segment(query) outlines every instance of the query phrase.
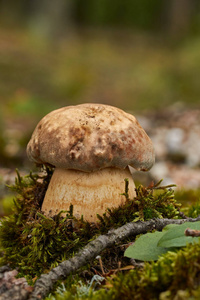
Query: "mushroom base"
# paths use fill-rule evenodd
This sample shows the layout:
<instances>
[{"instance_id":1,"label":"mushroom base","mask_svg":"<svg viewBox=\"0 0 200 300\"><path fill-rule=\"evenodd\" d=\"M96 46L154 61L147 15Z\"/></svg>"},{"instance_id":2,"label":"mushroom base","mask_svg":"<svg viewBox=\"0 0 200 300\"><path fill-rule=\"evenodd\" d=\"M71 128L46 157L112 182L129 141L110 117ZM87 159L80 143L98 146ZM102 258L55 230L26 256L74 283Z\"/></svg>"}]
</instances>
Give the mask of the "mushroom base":
<instances>
[{"instance_id":1,"label":"mushroom base","mask_svg":"<svg viewBox=\"0 0 200 300\"><path fill-rule=\"evenodd\" d=\"M97 222L97 213L102 216L107 208L117 207L125 202L126 200L125 196L120 194L124 193L125 187L124 179L128 177L129 183L129 196L131 200L136 196L135 189L135 185L129 169L106 168L99 171L88 173L75 170L68 170L56 168L49 184L42 206L42 211L46 214L44 215L52 216L58 213L62 210L69 210L70 204L73 204L73 214L76 218L80 218L83 214L84 219L90 222Z\"/></svg>"}]
</instances>

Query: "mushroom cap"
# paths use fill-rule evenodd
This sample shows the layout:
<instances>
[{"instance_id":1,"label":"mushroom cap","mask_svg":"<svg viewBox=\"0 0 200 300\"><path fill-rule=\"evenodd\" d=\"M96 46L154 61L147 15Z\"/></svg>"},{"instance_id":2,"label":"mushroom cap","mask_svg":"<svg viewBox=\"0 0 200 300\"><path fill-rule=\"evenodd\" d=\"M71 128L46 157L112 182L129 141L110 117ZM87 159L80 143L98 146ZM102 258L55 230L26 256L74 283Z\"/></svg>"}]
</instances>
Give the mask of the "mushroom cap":
<instances>
[{"instance_id":1,"label":"mushroom cap","mask_svg":"<svg viewBox=\"0 0 200 300\"><path fill-rule=\"evenodd\" d=\"M100 104L87 103L74 106L68 106L53 111L46 115L37 125L27 146L27 154L29 159L37 164L48 164L65 169L73 169L88 172L94 171L109 167L125 168L129 165L137 170L146 171L150 169L154 163L155 159L155 155L153 145L150 139L133 115L129 114L118 108L112 106Z\"/></svg>"}]
</instances>

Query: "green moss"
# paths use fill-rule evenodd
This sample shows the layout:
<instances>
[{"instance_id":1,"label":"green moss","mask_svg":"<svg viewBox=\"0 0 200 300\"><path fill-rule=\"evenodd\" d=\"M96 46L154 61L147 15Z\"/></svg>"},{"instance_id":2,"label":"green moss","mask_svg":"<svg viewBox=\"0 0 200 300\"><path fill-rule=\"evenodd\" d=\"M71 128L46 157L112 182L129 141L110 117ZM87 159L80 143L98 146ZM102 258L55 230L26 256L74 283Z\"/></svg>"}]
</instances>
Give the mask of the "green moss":
<instances>
[{"instance_id":1,"label":"green moss","mask_svg":"<svg viewBox=\"0 0 200 300\"><path fill-rule=\"evenodd\" d=\"M200 189L194 189L196 190L189 189L187 190L183 189L181 190L177 190L175 193L175 197L178 202L182 203L183 207L182 210L186 215L190 217L195 218L200 214Z\"/></svg>"},{"instance_id":2,"label":"green moss","mask_svg":"<svg viewBox=\"0 0 200 300\"><path fill-rule=\"evenodd\" d=\"M179 211L181 204L176 201L174 197L174 191L171 186L164 187L160 186L161 181L156 184L153 184L147 187L140 185L136 188L136 197L133 199L129 199L126 185L125 181L125 191L124 195L126 196L127 200L124 205L113 209L107 209L107 211L102 217L98 215L100 222L100 228L101 232L105 232L109 228L114 227L118 227L128 222L142 220L142 221L147 220L154 218L178 218L180 213Z\"/></svg>"},{"instance_id":3,"label":"green moss","mask_svg":"<svg viewBox=\"0 0 200 300\"><path fill-rule=\"evenodd\" d=\"M158 261L153 263L145 263L144 268L139 270L133 270L124 276L122 274L112 281L112 288L108 291L102 291L98 294L105 294L105 299L171 299L175 299L175 297L179 291L186 291L191 296L198 287L199 286L200 272L200 244L196 244L192 245L189 245L176 253L170 252L160 257ZM163 298L167 290L168 298ZM162 293L163 293L163 297L161 298Z\"/></svg>"},{"instance_id":4,"label":"green moss","mask_svg":"<svg viewBox=\"0 0 200 300\"><path fill-rule=\"evenodd\" d=\"M136 190L136 198L129 200L128 193L128 184L125 179L125 191L124 195L126 199L125 204L117 208L107 210L103 216L99 216L99 222L96 224L84 221L84 219L78 220L73 216L73 206L61 216L61 212L53 217L47 217L42 214L41 209L42 202L53 171L51 168L46 168L46 175L40 176L32 173L22 178L17 171L15 186L9 187L18 194L14 200L14 210L12 214L2 219L2 224L0 228L0 236L1 248L4 255L1 259L1 264L5 264L9 263L13 268L18 268L22 275L32 277L37 276L55 266L61 261L70 257L90 241L100 234L105 233L111 228L121 226L128 222L140 220L145 220L157 217L176 218L179 213L179 207L174 198L174 193L171 187L159 187L160 183L147 187L139 186ZM117 255L118 251L112 250Z\"/></svg>"},{"instance_id":5,"label":"green moss","mask_svg":"<svg viewBox=\"0 0 200 300\"><path fill-rule=\"evenodd\" d=\"M200 199L199 201L195 203L191 206L188 208L188 216L194 218L195 218L200 215Z\"/></svg>"},{"instance_id":6,"label":"green moss","mask_svg":"<svg viewBox=\"0 0 200 300\"><path fill-rule=\"evenodd\" d=\"M3 212L3 215L8 215L12 213L13 209L13 194L9 194L7 195L3 198L1 203Z\"/></svg>"},{"instance_id":7,"label":"green moss","mask_svg":"<svg viewBox=\"0 0 200 300\"><path fill-rule=\"evenodd\" d=\"M190 204L190 206L193 202L194 203L198 200L200 200L200 188L198 189L194 189L196 190L190 189L180 189L182 190L178 189L175 193L176 199L182 203L185 204Z\"/></svg>"},{"instance_id":8,"label":"green moss","mask_svg":"<svg viewBox=\"0 0 200 300\"><path fill-rule=\"evenodd\" d=\"M92 289L86 294L81 297L78 295L80 283L72 287L67 284L66 289L55 294L54 299L52 296L46 299L66 300L75 299L75 300L82 299L87 299L98 300L102 299L107 300L124 299L122 300L135 299L139 300L148 299L159 299L163 300L182 299L199 299L200 293L199 281L200 279L200 243L196 244L190 245L176 252L169 252L159 258L157 262L149 263L145 263L143 268L137 268L126 273L120 273L112 279L105 279L106 284L101 286L99 290Z\"/></svg>"},{"instance_id":9,"label":"green moss","mask_svg":"<svg viewBox=\"0 0 200 300\"><path fill-rule=\"evenodd\" d=\"M2 249L4 254L1 260L1 264L9 264L14 268L18 267L21 272L26 275L33 276L38 275L74 253L90 239L93 235L93 231L87 222L81 220L75 229L72 225L73 218L72 213L72 209L66 213L66 217L61 217L61 212L52 218L45 217L40 210L41 205L51 174L51 170L47 170L47 174L44 178L31 174L23 179L17 172L16 184L11 188L19 193L14 202L14 214L3 218L0 230L0 240Z\"/></svg>"}]
</instances>

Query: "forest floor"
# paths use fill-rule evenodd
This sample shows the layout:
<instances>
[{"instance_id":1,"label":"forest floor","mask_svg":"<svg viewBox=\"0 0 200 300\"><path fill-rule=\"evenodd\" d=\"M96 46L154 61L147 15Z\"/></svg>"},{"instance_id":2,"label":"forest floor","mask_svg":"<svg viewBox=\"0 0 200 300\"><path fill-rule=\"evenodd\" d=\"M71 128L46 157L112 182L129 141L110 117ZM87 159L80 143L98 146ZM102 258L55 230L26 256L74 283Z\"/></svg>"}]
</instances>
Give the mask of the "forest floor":
<instances>
[{"instance_id":1,"label":"forest floor","mask_svg":"<svg viewBox=\"0 0 200 300\"><path fill-rule=\"evenodd\" d=\"M89 32L64 39L56 43L51 41L45 43L20 32L0 31L0 107L0 216L10 213L9 207L13 199L13 195L6 186L14 183L17 167L22 176L28 174L31 170L38 172L34 165L29 162L26 155L26 146L33 130L40 118L51 110L62 106L86 102L105 103L114 105L134 114L153 141L156 154L156 163L149 172L137 172L131 168L135 182L148 186L152 181L156 182L163 178L163 185L176 184L175 193L177 200L188 205L199 201L200 187L200 115L199 100L200 88L199 81L200 59L200 40L196 37L189 41L184 41L178 45L167 45L156 38L150 38L133 35L115 34L102 32L97 35L93 32Z\"/></svg>"}]
</instances>

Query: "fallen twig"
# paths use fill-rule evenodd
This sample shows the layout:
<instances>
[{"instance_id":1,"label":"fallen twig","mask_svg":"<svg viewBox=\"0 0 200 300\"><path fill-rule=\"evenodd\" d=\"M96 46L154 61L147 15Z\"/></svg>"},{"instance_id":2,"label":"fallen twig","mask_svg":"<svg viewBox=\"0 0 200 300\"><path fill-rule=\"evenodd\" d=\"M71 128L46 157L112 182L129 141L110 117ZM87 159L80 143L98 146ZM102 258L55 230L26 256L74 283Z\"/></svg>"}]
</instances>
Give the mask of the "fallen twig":
<instances>
[{"instance_id":1,"label":"fallen twig","mask_svg":"<svg viewBox=\"0 0 200 300\"><path fill-rule=\"evenodd\" d=\"M187 236L196 237L200 237L200 230L195 230L188 228L185 230L185 235Z\"/></svg>"},{"instance_id":2,"label":"fallen twig","mask_svg":"<svg viewBox=\"0 0 200 300\"><path fill-rule=\"evenodd\" d=\"M154 219L144 222L135 222L128 223L123 226L116 229L110 230L106 235L101 235L91 242L90 242L73 257L68 260L64 261L54 268L47 274L42 274L40 278L36 281L33 292L30 295L29 300L35 300L42 299L49 294L52 289L55 282L61 279L65 278L69 275L76 272L77 270L85 265L92 260L98 255L105 249L112 246L116 243L132 235L134 236L154 229L161 230L168 224L181 224L187 222L195 222L200 220L200 216L194 219L190 218L184 219Z\"/></svg>"}]
</instances>

